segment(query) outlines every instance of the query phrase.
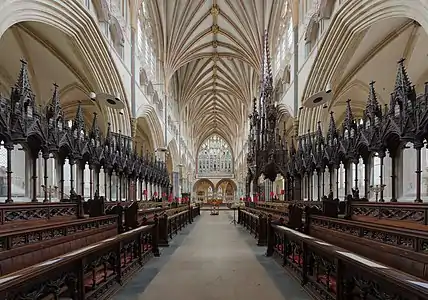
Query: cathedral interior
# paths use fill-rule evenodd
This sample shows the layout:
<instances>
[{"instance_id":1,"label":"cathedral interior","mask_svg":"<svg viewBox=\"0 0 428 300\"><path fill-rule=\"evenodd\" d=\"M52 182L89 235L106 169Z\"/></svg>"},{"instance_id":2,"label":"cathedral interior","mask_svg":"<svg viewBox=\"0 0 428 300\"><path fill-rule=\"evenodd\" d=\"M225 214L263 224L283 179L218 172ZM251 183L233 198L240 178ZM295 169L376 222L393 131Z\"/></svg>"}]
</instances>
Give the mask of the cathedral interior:
<instances>
[{"instance_id":1,"label":"cathedral interior","mask_svg":"<svg viewBox=\"0 0 428 300\"><path fill-rule=\"evenodd\" d=\"M97 299L212 299L255 299L266 297L277 299L428 299L428 69L421 64L428 59L428 3L424 0L235 0L0 0L0 300ZM156 276L148 274L151 268L161 269Z\"/></svg>"}]
</instances>

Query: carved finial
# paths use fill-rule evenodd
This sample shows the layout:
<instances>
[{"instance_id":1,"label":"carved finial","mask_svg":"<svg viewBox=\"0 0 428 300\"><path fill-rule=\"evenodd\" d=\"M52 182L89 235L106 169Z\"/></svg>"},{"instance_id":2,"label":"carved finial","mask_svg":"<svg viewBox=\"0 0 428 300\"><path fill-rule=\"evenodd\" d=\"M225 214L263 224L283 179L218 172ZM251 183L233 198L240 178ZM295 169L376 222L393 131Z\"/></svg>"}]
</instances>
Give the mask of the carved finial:
<instances>
[{"instance_id":1,"label":"carved finial","mask_svg":"<svg viewBox=\"0 0 428 300\"><path fill-rule=\"evenodd\" d=\"M90 132L90 138L97 139L99 138L99 128L97 122L97 113L95 112L93 113L93 117L92 126Z\"/></svg>"},{"instance_id":2,"label":"carved finial","mask_svg":"<svg viewBox=\"0 0 428 300\"><path fill-rule=\"evenodd\" d=\"M21 59L21 66L18 78L15 84L15 88L21 95L28 91L32 92L32 90L28 74L28 66L27 62L23 59Z\"/></svg>"},{"instance_id":3,"label":"carved finial","mask_svg":"<svg viewBox=\"0 0 428 300\"><path fill-rule=\"evenodd\" d=\"M268 32L269 31L265 30L265 39L264 43L265 53L265 64L266 64L265 68L266 76L265 74L266 79L265 80L266 88L273 88L273 80L271 64L270 52L269 47L269 43Z\"/></svg>"},{"instance_id":4,"label":"carved finial","mask_svg":"<svg viewBox=\"0 0 428 300\"><path fill-rule=\"evenodd\" d=\"M318 137L322 137L323 136L322 134L321 121L316 122L318 123L317 126L317 133Z\"/></svg>"},{"instance_id":5,"label":"carved finial","mask_svg":"<svg viewBox=\"0 0 428 300\"><path fill-rule=\"evenodd\" d=\"M367 107L372 106L372 107L376 106L376 107L378 106L378 102L374 86L375 82L376 81L371 81L369 85L369 96L368 100Z\"/></svg>"},{"instance_id":6,"label":"carved finial","mask_svg":"<svg viewBox=\"0 0 428 300\"><path fill-rule=\"evenodd\" d=\"M78 106L77 110L73 124L73 129L75 129L79 130L79 131L84 129L84 122L83 113L81 105L81 101L80 100Z\"/></svg>"},{"instance_id":7,"label":"carved finial","mask_svg":"<svg viewBox=\"0 0 428 300\"><path fill-rule=\"evenodd\" d=\"M400 90L406 94L410 91L411 91L412 85L408 77L408 75L405 67L404 64L405 59L403 58L398 61L398 67L396 76L395 89L395 91Z\"/></svg>"},{"instance_id":8,"label":"carved finial","mask_svg":"<svg viewBox=\"0 0 428 300\"><path fill-rule=\"evenodd\" d=\"M330 112L330 121L328 134L331 138L336 134L337 130L334 117L334 112Z\"/></svg>"},{"instance_id":9,"label":"carved finial","mask_svg":"<svg viewBox=\"0 0 428 300\"><path fill-rule=\"evenodd\" d=\"M291 147L290 152L293 156L296 152L296 150L294 137L293 135L291 141Z\"/></svg>"},{"instance_id":10,"label":"carved finial","mask_svg":"<svg viewBox=\"0 0 428 300\"><path fill-rule=\"evenodd\" d=\"M346 111L346 117L345 124L343 124L347 127L350 127L352 124L354 120L352 112L351 104L351 99L349 99L345 102L347 102ZM351 128L347 128L349 129Z\"/></svg>"},{"instance_id":11,"label":"carved finial","mask_svg":"<svg viewBox=\"0 0 428 300\"><path fill-rule=\"evenodd\" d=\"M111 139L111 124L109 121L107 124L107 129L105 139L105 143L106 145L110 145Z\"/></svg>"},{"instance_id":12,"label":"carved finial","mask_svg":"<svg viewBox=\"0 0 428 300\"><path fill-rule=\"evenodd\" d=\"M35 102L35 98L32 90L28 74L27 62L25 60L21 60L21 66L20 70L19 75L12 90L11 97L11 101L12 111L17 114L26 114L25 110L31 107L34 109Z\"/></svg>"},{"instance_id":13,"label":"carved finial","mask_svg":"<svg viewBox=\"0 0 428 300\"><path fill-rule=\"evenodd\" d=\"M53 84L54 88L54 89L51 101L48 105L46 109L46 115L47 119L49 119L53 118L55 122L59 120L59 119L63 119L63 113L60 102L59 95L59 86L55 83Z\"/></svg>"}]
</instances>

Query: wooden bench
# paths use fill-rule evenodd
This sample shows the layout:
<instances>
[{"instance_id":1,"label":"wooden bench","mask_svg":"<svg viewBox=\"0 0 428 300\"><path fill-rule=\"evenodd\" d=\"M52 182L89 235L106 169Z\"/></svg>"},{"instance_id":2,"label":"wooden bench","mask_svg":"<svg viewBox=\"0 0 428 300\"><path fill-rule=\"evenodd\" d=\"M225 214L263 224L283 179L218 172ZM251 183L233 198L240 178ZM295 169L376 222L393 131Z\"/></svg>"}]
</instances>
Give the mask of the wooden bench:
<instances>
[{"instance_id":1,"label":"wooden bench","mask_svg":"<svg viewBox=\"0 0 428 300\"><path fill-rule=\"evenodd\" d=\"M267 242L267 228L268 216L262 213L256 214L251 211L247 208L242 209L238 207L238 219L237 223L241 225L251 233L249 234L254 234L254 236L257 240L257 246L266 246Z\"/></svg>"},{"instance_id":2,"label":"wooden bench","mask_svg":"<svg viewBox=\"0 0 428 300\"><path fill-rule=\"evenodd\" d=\"M155 224L143 226L78 250L56 257L52 259L7 275L0 278L0 299L37 299L41 300L70 298L75 300L94 299L105 299L109 297L153 256L159 256L157 229L157 221Z\"/></svg>"},{"instance_id":3,"label":"wooden bench","mask_svg":"<svg viewBox=\"0 0 428 300\"><path fill-rule=\"evenodd\" d=\"M10 230L2 230L0 233L0 275L4 275L49 259L56 256L81 248L109 237L115 236L118 233L117 216L102 216L104 217L87 218L57 223L41 223L44 225L34 226L27 224L23 224L18 228Z\"/></svg>"},{"instance_id":4,"label":"wooden bench","mask_svg":"<svg viewBox=\"0 0 428 300\"><path fill-rule=\"evenodd\" d=\"M60 202L56 203L0 203L0 232L4 231L15 230L21 228L49 225L75 220L83 217L82 202Z\"/></svg>"},{"instance_id":5,"label":"wooden bench","mask_svg":"<svg viewBox=\"0 0 428 300\"><path fill-rule=\"evenodd\" d=\"M395 269L350 252L319 239L304 234L286 227L269 224L267 256L274 256L285 269L290 272L315 299L402 299L417 300L428 299L428 282L399 271Z\"/></svg>"},{"instance_id":6,"label":"wooden bench","mask_svg":"<svg viewBox=\"0 0 428 300\"><path fill-rule=\"evenodd\" d=\"M194 208L190 208L190 210L186 207L184 207L179 210L171 209L167 210L159 219L159 247L169 247L169 240L179 233L185 226L193 222L193 212Z\"/></svg>"},{"instance_id":7,"label":"wooden bench","mask_svg":"<svg viewBox=\"0 0 428 300\"><path fill-rule=\"evenodd\" d=\"M308 235L324 239L328 242L378 261L418 277L428 280L428 231L424 231L390 226L383 224L324 217L322 216L310 216Z\"/></svg>"},{"instance_id":8,"label":"wooden bench","mask_svg":"<svg viewBox=\"0 0 428 300\"><path fill-rule=\"evenodd\" d=\"M417 204L401 202L393 203L380 203L356 201L352 201L347 204L346 214L345 218L351 220L372 223L400 228L404 228L418 230L424 230L428 231L428 204Z\"/></svg>"}]
</instances>

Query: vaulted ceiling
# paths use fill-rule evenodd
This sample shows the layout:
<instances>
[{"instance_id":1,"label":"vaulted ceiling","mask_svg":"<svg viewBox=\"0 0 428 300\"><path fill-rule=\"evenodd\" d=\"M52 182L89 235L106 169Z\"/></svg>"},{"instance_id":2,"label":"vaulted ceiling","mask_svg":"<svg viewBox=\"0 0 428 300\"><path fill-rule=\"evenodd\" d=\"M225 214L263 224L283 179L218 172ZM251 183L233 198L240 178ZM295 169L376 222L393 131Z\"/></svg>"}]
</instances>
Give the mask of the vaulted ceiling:
<instances>
[{"instance_id":1,"label":"vaulted ceiling","mask_svg":"<svg viewBox=\"0 0 428 300\"><path fill-rule=\"evenodd\" d=\"M233 143L238 139L248 114L248 108L253 97L257 96L260 78L264 32L267 28L272 41L279 25L280 13L287 0L151 0L150 9L154 23L154 34L157 51L163 63L167 87L173 91L179 103L182 121L186 122L196 149L208 136L214 133L220 134L236 149Z\"/></svg>"}]
</instances>

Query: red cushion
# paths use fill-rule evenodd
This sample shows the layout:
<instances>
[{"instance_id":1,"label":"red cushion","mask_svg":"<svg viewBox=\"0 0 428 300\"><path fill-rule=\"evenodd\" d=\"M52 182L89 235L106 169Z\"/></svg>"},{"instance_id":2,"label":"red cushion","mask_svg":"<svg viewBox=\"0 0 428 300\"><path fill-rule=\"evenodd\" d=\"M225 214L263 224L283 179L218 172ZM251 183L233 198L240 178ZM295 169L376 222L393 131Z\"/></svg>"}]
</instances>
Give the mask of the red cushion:
<instances>
[{"instance_id":1,"label":"red cushion","mask_svg":"<svg viewBox=\"0 0 428 300\"><path fill-rule=\"evenodd\" d=\"M288 256L290 260L291 260L295 263L299 264L301 267L303 264L303 256L300 255L300 256L296 254L294 256L291 254Z\"/></svg>"},{"instance_id":2,"label":"red cushion","mask_svg":"<svg viewBox=\"0 0 428 300\"><path fill-rule=\"evenodd\" d=\"M132 255L130 254L128 254L125 259L125 257L122 257L121 262L121 267L124 267L126 261L126 264L130 263L132 260Z\"/></svg>"},{"instance_id":3,"label":"red cushion","mask_svg":"<svg viewBox=\"0 0 428 300\"><path fill-rule=\"evenodd\" d=\"M113 270L107 270L105 274L103 270L100 270L95 273L95 278L91 275L85 278L84 280L84 284L85 288L92 288L93 284L97 285L104 281L104 279L109 277L109 276L113 274ZM95 280L95 284L94 282Z\"/></svg>"},{"instance_id":4,"label":"red cushion","mask_svg":"<svg viewBox=\"0 0 428 300\"><path fill-rule=\"evenodd\" d=\"M332 291L336 294L337 288L336 280L334 277L326 275L319 275L318 277L318 281L328 287L328 289Z\"/></svg>"},{"instance_id":5,"label":"red cushion","mask_svg":"<svg viewBox=\"0 0 428 300\"><path fill-rule=\"evenodd\" d=\"M279 249L277 250L282 252L283 250L283 245L281 244L279 244L274 247L277 249Z\"/></svg>"},{"instance_id":6,"label":"red cushion","mask_svg":"<svg viewBox=\"0 0 428 300\"><path fill-rule=\"evenodd\" d=\"M150 244L143 244L142 246L143 252L148 251L152 249L152 245Z\"/></svg>"}]
</instances>

